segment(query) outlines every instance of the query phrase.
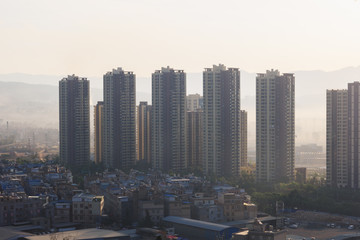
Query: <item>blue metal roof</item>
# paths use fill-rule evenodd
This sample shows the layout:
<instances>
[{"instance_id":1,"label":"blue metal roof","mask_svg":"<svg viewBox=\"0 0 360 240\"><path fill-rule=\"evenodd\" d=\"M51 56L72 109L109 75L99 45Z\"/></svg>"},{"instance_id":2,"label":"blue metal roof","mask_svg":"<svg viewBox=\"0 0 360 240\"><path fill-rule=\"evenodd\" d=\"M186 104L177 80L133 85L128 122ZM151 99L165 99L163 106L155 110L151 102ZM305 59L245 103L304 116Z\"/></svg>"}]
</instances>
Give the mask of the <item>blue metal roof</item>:
<instances>
[{"instance_id":1,"label":"blue metal roof","mask_svg":"<svg viewBox=\"0 0 360 240\"><path fill-rule=\"evenodd\" d=\"M194 227L205 229L215 231L219 231L217 232L223 231L227 229L234 229L234 227L227 226L225 225L208 222L197 220L186 218L179 217L173 216L168 216L163 218L163 221L191 226Z\"/></svg>"}]
</instances>

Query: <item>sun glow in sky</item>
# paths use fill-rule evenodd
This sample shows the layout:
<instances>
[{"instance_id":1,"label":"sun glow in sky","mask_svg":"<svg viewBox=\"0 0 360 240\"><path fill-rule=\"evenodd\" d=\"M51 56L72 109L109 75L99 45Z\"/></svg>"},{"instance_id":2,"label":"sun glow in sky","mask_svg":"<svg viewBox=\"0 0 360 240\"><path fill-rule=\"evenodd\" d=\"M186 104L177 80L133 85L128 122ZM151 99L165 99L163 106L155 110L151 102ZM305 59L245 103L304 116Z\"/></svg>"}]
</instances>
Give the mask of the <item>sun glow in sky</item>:
<instances>
[{"instance_id":1,"label":"sun glow in sky","mask_svg":"<svg viewBox=\"0 0 360 240\"><path fill-rule=\"evenodd\" d=\"M177 69L183 69L187 72L201 72L204 68L220 63L251 72L262 72L270 68L277 68L284 72L290 72L296 70L335 70L343 67L360 65L360 2L352 0L230 0L217 1L207 0L85 0L0 0L0 74L18 72L34 74L42 74L65 75L74 73L83 76L100 76L113 68L120 66L140 77L149 77L154 70L168 65Z\"/></svg>"}]
</instances>

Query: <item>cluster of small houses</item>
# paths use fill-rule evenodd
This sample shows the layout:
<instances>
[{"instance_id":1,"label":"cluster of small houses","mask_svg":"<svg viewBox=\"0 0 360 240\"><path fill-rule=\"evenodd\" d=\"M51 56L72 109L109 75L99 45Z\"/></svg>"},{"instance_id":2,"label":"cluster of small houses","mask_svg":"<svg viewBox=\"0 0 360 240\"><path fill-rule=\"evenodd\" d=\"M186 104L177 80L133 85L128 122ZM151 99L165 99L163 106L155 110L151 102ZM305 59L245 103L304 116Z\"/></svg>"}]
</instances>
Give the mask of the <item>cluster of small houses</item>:
<instances>
[{"instance_id":1,"label":"cluster of small houses","mask_svg":"<svg viewBox=\"0 0 360 240\"><path fill-rule=\"evenodd\" d=\"M8 226L29 227L28 233L35 234L79 229L96 228L105 228L119 231L125 228L132 229L144 227L167 228L175 227L185 235L198 234L193 228L202 229L209 234L213 232L214 236L221 236L225 239L230 239L234 232L238 232L240 227L254 222L257 216L257 206L251 202L251 198L244 190L226 185L212 185L206 179L190 175L183 178L166 175L158 171L151 170L147 173L134 170L127 174L117 170L84 177L84 189L80 189L78 185L73 183L73 176L71 171L60 165L44 163L42 164L1 164L0 187L0 226ZM276 225L276 219L268 219L274 221Z\"/></svg>"}]
</instances>

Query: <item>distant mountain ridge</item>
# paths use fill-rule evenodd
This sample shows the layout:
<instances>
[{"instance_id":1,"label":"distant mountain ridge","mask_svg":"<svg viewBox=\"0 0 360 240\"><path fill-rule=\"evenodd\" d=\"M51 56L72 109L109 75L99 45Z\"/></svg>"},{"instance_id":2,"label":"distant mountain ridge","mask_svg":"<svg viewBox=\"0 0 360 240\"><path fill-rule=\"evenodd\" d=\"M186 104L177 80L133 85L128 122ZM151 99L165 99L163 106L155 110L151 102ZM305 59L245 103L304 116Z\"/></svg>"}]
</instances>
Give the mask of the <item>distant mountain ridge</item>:
<instances>
[{"instance_id":1,"label":"distant mountain ridge","mask_svg":"<svg viewBox=\"0 0 360 240\"><path fill-rule=\"evenodd\" d=\"M12 74L0 74L0 119L19 122L25 122L36 125L36 126L58 128L58 81L66 76L34 75L18 73ZM326 132L326 89L346 89L349 82L360 81L360 66L356 67L349 67L334 71L294 71L295 77L296 101L296 145L308 143L316 143L325 146ZM256 74L241 70L241 108L248 111L249 141L249 147L252 149L255 145L255 82ZM151 102L151 77L137 77L137 98L136 102L143 101ZM187 73L187 93L198 93L202 94L202 72L197 73ZM91 91L91 106L102 99L102 81L101 77L87 77L90 81Z\"/></svg>"},{"instance_id":2,"label":"distant mountain ridge","mask_svg":"<svg viewBox=\"0 0 360 240\"><path fill-rule=\"evenodd\" d=\"M0 119L5 121L22 123L21 122L33 125L37 127L52 128L58 128L59 115L59 93L58 86L41 84L33 84L18 82L4 82L0 81ZM98 101L102 101L102 89L92 88L90 90L90 105L94 105ZM146 93L137 92L137 98L145 100L150 100L150 95ZM90 108L90 120L92 121L93 117L92 116L93 112Z\"/></svg>"}]
</instances>

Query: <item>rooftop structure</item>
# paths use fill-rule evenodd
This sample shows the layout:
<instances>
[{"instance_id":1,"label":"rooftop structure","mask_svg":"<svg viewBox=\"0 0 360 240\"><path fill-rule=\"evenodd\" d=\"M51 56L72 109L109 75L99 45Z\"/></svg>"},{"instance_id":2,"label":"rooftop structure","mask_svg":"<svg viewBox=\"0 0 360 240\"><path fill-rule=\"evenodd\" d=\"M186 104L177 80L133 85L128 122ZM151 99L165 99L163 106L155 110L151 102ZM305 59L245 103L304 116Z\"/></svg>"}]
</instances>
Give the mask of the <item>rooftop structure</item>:
<instances>
[{"instance_id":1,"label":"rooftop structure","mask_svg":"<svg viewBox=\"0 0 360 240\"><path fill-rule=\"evenodd\" d=\"M231 227L226 225L219 224L206 222L192 219L172 216L168 216L163 218L163 222L168 225L175 227L175 233L181 233L182 236L187 237L191 239L203 240L212 240L219 239L221 236L223 240L227 240L231 239L233 233L237 232L239 229L235 227Z\"/></svg>"}]
</instances>

